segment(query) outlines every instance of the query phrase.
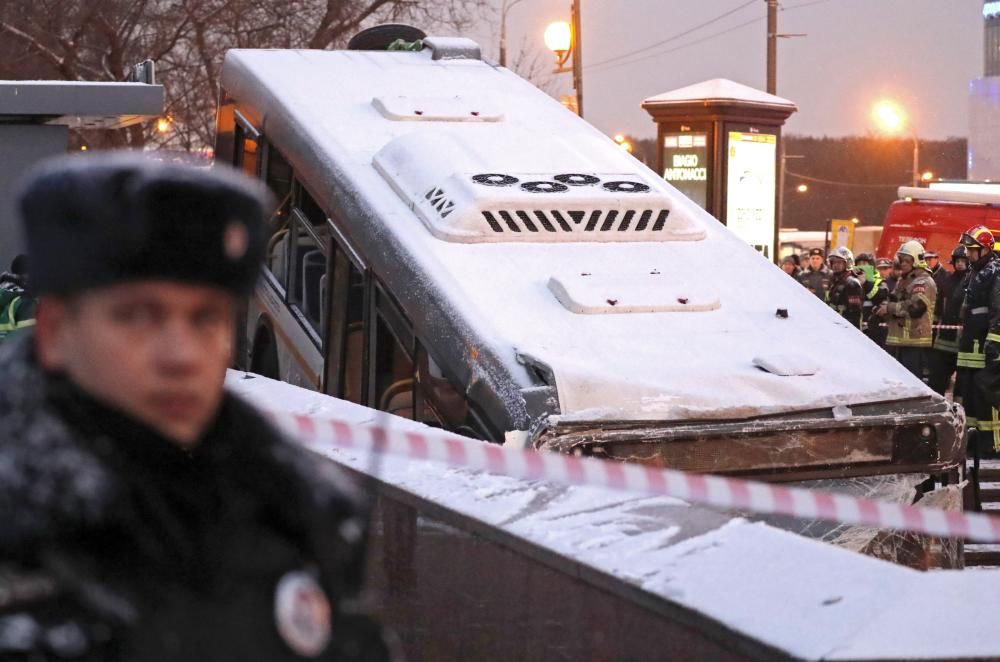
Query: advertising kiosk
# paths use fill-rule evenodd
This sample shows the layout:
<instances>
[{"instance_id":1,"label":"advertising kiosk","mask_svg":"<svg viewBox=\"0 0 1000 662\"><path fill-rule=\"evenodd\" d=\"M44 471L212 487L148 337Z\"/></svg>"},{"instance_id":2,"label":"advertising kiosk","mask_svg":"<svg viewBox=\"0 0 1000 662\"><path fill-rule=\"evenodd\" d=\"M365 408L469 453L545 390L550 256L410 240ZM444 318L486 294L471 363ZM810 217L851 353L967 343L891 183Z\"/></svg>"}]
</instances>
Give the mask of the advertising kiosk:
<instances>
[{"instance_id":1,"label":"advertising kiosk","mask_svg":"<svg viewBox=\"0 0 1000 662\"><path fill-rule=\"evenodd\" d=\"M781 172L781 126L797 108L793 102L725 79L714 79L645 99L642 105L658 126L656 169L664 178L771 260L777 259Z\"/></svg>"}]
</instances>

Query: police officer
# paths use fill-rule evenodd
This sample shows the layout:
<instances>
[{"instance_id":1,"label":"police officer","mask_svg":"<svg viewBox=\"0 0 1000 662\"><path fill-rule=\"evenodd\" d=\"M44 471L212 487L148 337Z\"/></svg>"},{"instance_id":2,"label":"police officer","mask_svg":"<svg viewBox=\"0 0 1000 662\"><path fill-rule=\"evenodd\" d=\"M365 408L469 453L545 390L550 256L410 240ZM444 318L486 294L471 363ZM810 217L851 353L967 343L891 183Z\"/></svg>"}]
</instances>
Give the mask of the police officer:
<instances>
[{"instance_id":1,"label":"police officer","mask_svg":"<svg viewBox=\"0 0 1000 662\"><path fill-rule=\"evenodd\" d=\"M953 271L942 269L943 277L936 280L938 291L935 309L938 323L944 326L958 326L961 322L961 309L968 280L971 274L968 265L967 248L959 244L952 252L950 262ZM955 372L958 349L958 334L956 329L941 328L935 331L928 384L933 389L944 396L952 376Z\"/></svg>"},{"instance_id":2,"label":"police officer","mask_svg":"<svg viewBox=\"0 0 1000 662\"><path fill-rule=\"evenodd\" d=\"M828 304L854 326L860 329L862 324L863 298L863 290L861 284L852 272L854 265L854 259L850 250L845 247L839 247L830 252L828 259L832 275L829 282L828 299Z\"/></svg>"},{"instance_id":3,"label":"police officer","mask_svg":"<svg viewBox=\"0 0 1000 662\"><path fill-rule=\"evenodd\" d=\"M924 260L923 245L912 239L901 246L896 257L900 265L901 277L890 297L890 302L881 306L879 314L888 318L888 330L887 345L892 348L898 361L921 380L928 361L928 353L932 345L932 323L936 301L936 286Z\"/></svg>"},{"instance_id":4,"label":"police officer","mask_svg":"<svg viewBox=\"0 0 1000 662\"><path fill-rule=\"evenodd\" d=\"M305 660L381 659L387 656L380 629L355 609L363 560L363 495L336 468L287 442L258 411L223 390L238 302L252 290L264 250L262 192L236 173L151 162L136 156L104 155L49 162L29 181L20 199L33 287L40 297L35 330L0 346L0 559L0 659L175 660Z\"/></svg>"},{"instance_id":5,"label":"police officer","mask_svg":"<svg viewBox=\"0 0 1000 662\"><path fill-rule=\"evenodd\" d=\"M826 301L829 288L829 282L832 274L825 264L824 253L822 249L814 248L808 252L808 265L798 277L799 282L821 299Z\"/></svg>"},{"instance_id":6,"label":"police officer","mask_svg":"<svg viewBox=\"0 0 1000 662\"><path fill-rule=\"evenodd\" d=\"M973 455L986 453L996 446L993 439L1000 428L1000 417L984 398L975 381L975 375L986 366L985 346L991 329L991 294L1000 269L1000 257L994 252L995 238L988 228L982 225L973 227L962 234L960 242L966 249L971 271L967 284L962 313L962 328L958 346L956 390L966 411L967 423L970 433L969 447Z\"/></svg>"},{"instance_id":7,"label":"police officer","mask_svg":"<svg viewBox=\"0 0 1000 662\"><path fill-rule=\"evenodd\" d=\"M799 274L803 271L799 265L798 255L791 254L783 257L781 264L781 268L785 273L794 278L798 279Z\"/></svg>"},{"instance_id":8,"label":"police officer","mask_svg":"<svg viewBox=\"0 0 1000 662\"><path fill-rule=\"evenodd\" d=\"M889 292L880 275L871 263L858 266L856 263L853 273L861 285L863 293L862 327L866 335L875 343L884 348L887 335L887 329L884 325L885 319L875 315L875 311L881 308L882 304L888 302Z\"/></svg>"}]
</instances>

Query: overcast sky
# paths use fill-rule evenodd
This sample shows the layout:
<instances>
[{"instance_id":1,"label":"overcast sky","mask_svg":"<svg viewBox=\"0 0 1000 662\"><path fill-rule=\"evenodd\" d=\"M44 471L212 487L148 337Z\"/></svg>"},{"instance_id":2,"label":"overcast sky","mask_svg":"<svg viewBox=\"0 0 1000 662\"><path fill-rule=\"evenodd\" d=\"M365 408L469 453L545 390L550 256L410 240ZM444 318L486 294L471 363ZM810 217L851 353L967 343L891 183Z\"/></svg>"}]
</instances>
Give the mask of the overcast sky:
<instances>
[{"instance_id":1,"label":"overcast sky","mask_svg":"<svg viewBox=\"0 0 1000 662\"><path fill-rule=\"evenodd\" d=\"M983 0L783 0L778 24L780 33L807 33L808 37L779 40L778 94L795 102L800 109L789 121L786 130L800 134L837 136L866 134L872 130L869 109L877 98L896 97L907 109L921 137L934 138L968 135L967 82L982 75ZM644 98L708 79L722 77L761 89L765 87L766 0L582 0L585 117L608 134L620 131L645 138L654 136L653 120L638 106ZM548 22L569 17L570 0L521 0L508 14L508 65L523 45L535 46L542 57L542 34ZM496 58L498 28L484 25L475 36L490 56ZM570 76L557 76L555 92L570 93ZM732 10L730 15L683 36L672 38ZM670 41L627 58L610 60L665 40Z\"/></svg>"}]
</instances>

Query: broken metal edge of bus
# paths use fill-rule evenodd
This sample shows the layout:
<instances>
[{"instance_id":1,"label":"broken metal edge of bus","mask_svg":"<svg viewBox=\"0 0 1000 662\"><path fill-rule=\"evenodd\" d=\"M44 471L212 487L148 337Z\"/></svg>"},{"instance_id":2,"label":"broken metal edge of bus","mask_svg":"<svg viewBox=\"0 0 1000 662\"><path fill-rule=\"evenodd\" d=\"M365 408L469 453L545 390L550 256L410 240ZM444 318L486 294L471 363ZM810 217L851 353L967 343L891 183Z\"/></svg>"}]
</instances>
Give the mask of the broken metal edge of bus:
<instances>
[{"instance_id":1,"label":"broken metal edge of bus","mask_svg":"<svg viewBox=\"0 0 1000 662\"><path fill-rule=\"evenodd\" d=\"M856 406L849 417L836 416L828 409L742 420L666 422L660 421L565 421L556 416L540 418L528 433L528 445L540 450L587 455L686 471L750 477L770 481L786 481L909 473L947 474L959 470L965 456L963 428L965 419L961 408L943 400L899 401ZM891 410L913 404L905 413Z\"/></svg>"}]
</instances>

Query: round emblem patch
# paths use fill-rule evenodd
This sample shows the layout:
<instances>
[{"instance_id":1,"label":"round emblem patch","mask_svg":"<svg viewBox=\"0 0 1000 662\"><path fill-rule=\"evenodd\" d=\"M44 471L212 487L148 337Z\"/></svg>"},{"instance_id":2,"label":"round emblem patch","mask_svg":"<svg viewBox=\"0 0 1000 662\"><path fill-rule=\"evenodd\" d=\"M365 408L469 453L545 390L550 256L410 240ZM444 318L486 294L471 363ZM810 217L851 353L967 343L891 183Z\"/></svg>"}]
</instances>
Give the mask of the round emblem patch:
<instances>
[{"instance_id":1,"label":"round emblem patch","mask_svg":"<svg viewBox=\"0 0 1000 662\"><path fill-rule=\"evenodd\" d=\"M278 583L275 594L275 619L278 631L283 639L293 651L300 655L308 657L316 656L325 649L331 639L331 606L323 590L312 576L303 571L295 571L285 574Z\"/></svg>"},{"instance_id":2,"label":"round emblem patch","mask_svg":"<svg viewBox=\"0 0 1000 662\"><path fill-rule=\"evenodd\" d=\"M232 261L240 260L246 253L248 248L249 238L247 228L241 222L233 220L229 222L224 232L223 241L224 250L227 258Z\"/></svg>"}]
</instances>

